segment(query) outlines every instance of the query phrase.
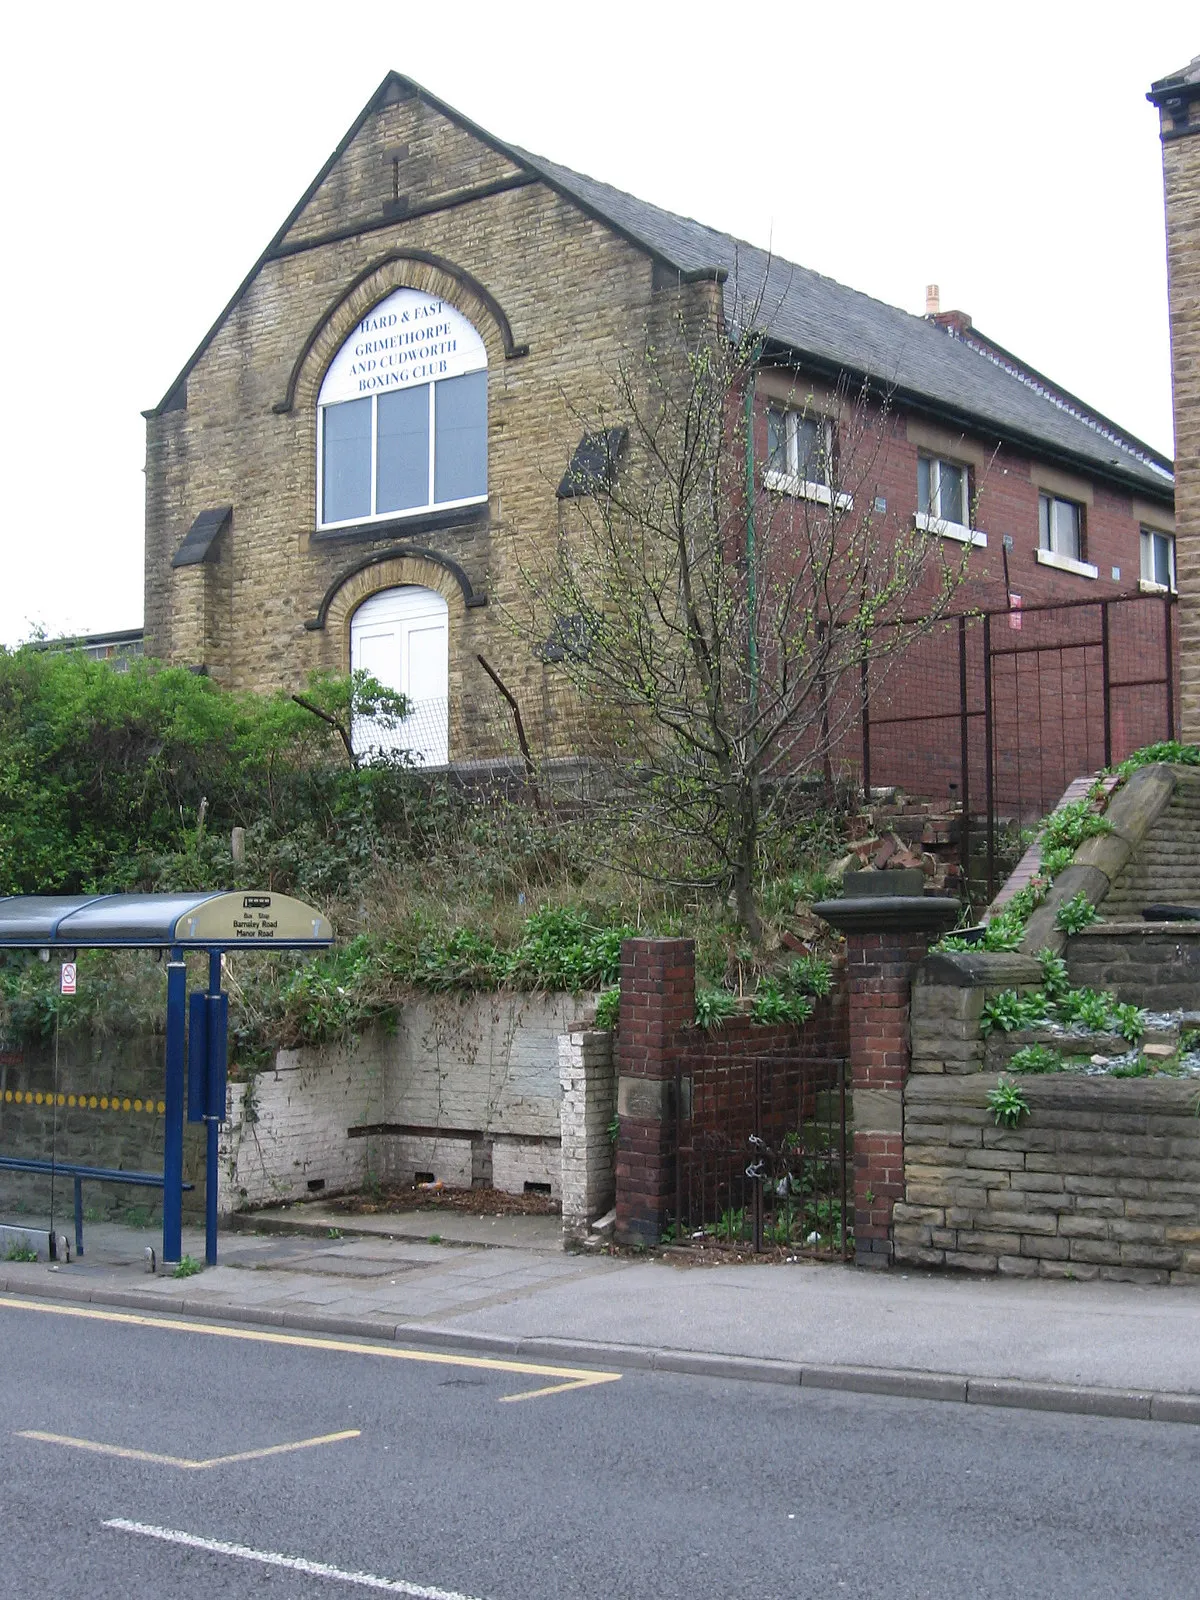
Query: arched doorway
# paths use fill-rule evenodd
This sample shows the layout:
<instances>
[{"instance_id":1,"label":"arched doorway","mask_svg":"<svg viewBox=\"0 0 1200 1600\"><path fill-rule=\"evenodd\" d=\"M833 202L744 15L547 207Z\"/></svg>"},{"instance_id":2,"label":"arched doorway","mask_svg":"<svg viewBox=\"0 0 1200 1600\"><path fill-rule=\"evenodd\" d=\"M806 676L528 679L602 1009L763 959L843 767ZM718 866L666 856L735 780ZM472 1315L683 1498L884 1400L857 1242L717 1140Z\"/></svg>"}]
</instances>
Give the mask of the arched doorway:
<instances>
[{"instance_id":1,"label":"arched doorway","mask_svg":"<svg viewBox=\"0 0 1200 1600\"><path fill-rule=\"evenodd\" d=\"M448 604L442 594L424 587L409 585L379 591L361 603L351 619L351 670L369 672L378 682L405 695L411 703L411 713L397 729L382 729L367 719L357 719L352 732L356 753L364 753L371 749L408 749L421 765L438 766L448 763Z\"/></svg>"}]
</instances>

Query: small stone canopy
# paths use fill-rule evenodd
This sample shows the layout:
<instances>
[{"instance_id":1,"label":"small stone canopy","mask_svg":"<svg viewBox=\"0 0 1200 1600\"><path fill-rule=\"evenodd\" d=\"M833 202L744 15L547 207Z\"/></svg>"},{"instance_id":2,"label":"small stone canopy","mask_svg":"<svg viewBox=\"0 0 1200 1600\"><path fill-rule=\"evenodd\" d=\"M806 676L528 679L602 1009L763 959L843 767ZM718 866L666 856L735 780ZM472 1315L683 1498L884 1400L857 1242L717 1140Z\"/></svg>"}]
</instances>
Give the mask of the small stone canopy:
<instances>
[{"instance_id":1,"label":"small stone canopy","mask_svg":"<svg viewBox=\"0 0 1200 1600\"><path fill-rule=\"evenodd\" d=\"M202 510L197 516L172 559L172 566L176 568L188 565L202 564L210 559L217 540L231 519L233 510L232 504Z\"/></svg>"},{"instance_id":2,"label":"small stone canopy","mask_svg":"<svg viewBox=\"0 0 1200 1600\"><path fill-rule=\"evenodd\" d=\"M332 925L317 909L291 897L261 890L199 893L122 893L76 896L17 896L0 898L0 949L74 950L80 948L208 949L243 948L327 948L333 941Z\"/></svg>"}]
</instances>

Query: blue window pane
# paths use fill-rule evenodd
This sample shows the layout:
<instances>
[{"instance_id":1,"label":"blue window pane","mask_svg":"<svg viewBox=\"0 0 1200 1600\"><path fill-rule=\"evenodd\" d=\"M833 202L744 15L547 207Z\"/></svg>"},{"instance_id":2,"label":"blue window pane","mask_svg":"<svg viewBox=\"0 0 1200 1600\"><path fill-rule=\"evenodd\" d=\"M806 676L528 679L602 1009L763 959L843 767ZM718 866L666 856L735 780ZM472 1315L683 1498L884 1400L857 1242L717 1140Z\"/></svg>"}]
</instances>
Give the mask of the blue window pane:
<instances>
[{"instance_id":1,"label":"blue window pane","mask_svg":"<svg viewBox=\"0 0 1200 1600\"><path fill-rule=\"evenodd\" d=\"M376 509L379 514L429 505L429 385L393 392L378 397L378 421Z\"/></svg>"},{"instance_id":2,"label":"blue window pane","mask_svg":"<svg viewBox=\"0 0 1200 1600\"><path fill-rule=\"evenodd\" d=\"M371 399L365 398L325 407L323 417L324 449L322 479L323 486L322 520L327 523L346 521L371 515Z\"/></svg>"},{"instance_id":3,"label":"blue window pane","mask_svg":"<svg viewBox=\"0 0 1200 1600\"><path fill-rule=\"evenodd\" d=\"M438 382L435 386L435 503L485 496L487 487L487 372L480 371Z\"/></svg>"}]
</instances>

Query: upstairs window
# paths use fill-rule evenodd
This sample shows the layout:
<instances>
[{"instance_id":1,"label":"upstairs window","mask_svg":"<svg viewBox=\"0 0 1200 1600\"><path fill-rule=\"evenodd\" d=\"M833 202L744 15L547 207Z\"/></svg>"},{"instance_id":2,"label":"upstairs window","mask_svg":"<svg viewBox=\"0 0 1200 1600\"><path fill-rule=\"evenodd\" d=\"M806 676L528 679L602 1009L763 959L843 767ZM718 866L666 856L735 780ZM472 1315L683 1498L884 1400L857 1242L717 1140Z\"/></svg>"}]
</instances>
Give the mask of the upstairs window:
<instances>
[{"instance_id":1,"label":"upstairs window","mask_svg":"<svg viewBox=\"0 0 1200 1600\"><path fill-rule=\"evenodd\" d=\"M920 455L918 459L917 511L916 524L918 528L979 546L986 546L986 535L971 526L970 481L969 467L939 457Z\"/></svg>"},{"instance_id":2,"label":"upstairs window","mask_svg":"<svg viewBox=\"0 0 1200 1600\"><path fill-rule=\"evenodd\" d=\"M831 419L777 406L767 408L767 460L764 479L766 488L846 509L851 505L850 496L833 492L834 435Z\"/></svg>"},{"instance_id":3,"label":"upstairs window","mask_svg":"<svg viewBox=\"0 0 1200 1600\"><path fill-rule=\"evenodd\" d=\"M481 502L487 496L487 371L485 346L475 328L445 301L403 288L388 297L360 322L335 356L323 382L318 401L318 526L331 529Z\"/></svg>"},{"instance_id":4,"label":"upstairs window","mask_svg":"<svg viewBox=\"0 0 1200 1600\"><path fill-rule=\"evenodd\" d=\"M1038 562L1090 578L1098 577L1098 568L1086 561L1084 507L1079 503L1047 493L1040 493L1039 498L1039 546L1036 553Z\"/></svg>"},{"instance_id":5,"label":"upstairs window","mask_svg":"<svg viewBox=\"0 0 1200 1600\"><path fill-rule=\"evenodd\" d=\"M1142 527L1141 534L1141 578L1143 585L1175 592L1176 586L1175 561L1175 541L1173 535Z\"/></svg>"}]
</instances>

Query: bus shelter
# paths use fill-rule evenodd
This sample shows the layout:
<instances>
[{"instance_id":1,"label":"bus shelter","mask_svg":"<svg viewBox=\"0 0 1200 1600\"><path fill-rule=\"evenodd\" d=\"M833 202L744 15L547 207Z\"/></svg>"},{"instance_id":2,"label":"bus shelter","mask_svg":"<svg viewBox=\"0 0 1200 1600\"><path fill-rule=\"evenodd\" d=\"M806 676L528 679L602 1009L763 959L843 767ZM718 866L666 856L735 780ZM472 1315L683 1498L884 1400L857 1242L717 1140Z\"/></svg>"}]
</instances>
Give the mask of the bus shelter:
<instances>
[{"instance_id":1,"label":"bus shelter","mask_svg":"<svg viewBox=\"0 0 1200 1600\"><path fill-rule=\"evenodd\" d=\"M0 951L25 950L63 963L62 991L73 992L75 951L86 949L137 949L159 952L167 957L164 1088L162 1260L175 1263L181 1260L184 1120L206 1125L206 1261L215 1266L217 1253L218 1129L225 1119L226 1099L228 997L222 987L222 956L229 950L312 950L330 947L333 927L318 910L294 898L265 891L224 892L0 897ZM190 951L208 954L208 985L188 995L186 956ZM55 1172L56 1165L0 1151L0 1163L9 1168ZM120 1169L75 1166L77 1231L79 1227L79 1175L123 1181ZM57 1163L57 1169L70 1176L69 1164Z\"/></svg>"}]
</instances>

